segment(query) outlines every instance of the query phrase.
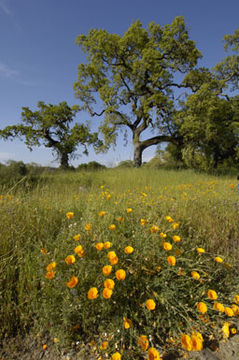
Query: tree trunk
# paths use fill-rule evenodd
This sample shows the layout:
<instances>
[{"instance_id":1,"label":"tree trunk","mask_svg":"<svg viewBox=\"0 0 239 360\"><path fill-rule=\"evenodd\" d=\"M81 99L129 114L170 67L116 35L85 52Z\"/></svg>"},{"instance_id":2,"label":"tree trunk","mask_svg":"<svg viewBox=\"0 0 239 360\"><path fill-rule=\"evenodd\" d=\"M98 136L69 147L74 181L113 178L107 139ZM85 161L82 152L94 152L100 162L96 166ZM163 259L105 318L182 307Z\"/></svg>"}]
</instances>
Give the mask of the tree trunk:
<instances>
[{"instance_id":1,"label":"tree trunk","mask_svg":"<svg viewBox=\"0 0 239 360\"><path fill-rule=\"evenodd\" d=\"M69 158L68 153L64 153L66 152L62 153L61 152L60 167L63 169L68 169L69 167Z\"/></svg>"},{"instance_id":2,"label":"tree trunk","mask_svg":"<svg viewBox=\"0 0 239 360\"><path fill-rule=\"evenodd\" d=\"M142 164L142 155L143 149L141 145L139 144L134 144L134 167L140 167Z\"/></svg>"}]
</instances>

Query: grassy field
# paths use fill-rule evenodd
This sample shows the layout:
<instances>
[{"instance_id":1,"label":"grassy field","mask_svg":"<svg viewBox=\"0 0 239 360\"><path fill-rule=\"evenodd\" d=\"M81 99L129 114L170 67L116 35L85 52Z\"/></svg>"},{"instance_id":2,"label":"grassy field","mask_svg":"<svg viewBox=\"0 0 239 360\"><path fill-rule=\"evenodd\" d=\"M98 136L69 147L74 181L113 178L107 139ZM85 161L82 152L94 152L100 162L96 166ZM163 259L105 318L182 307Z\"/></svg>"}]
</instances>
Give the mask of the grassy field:
<instances>
[{"instance_id":1,"label":"grassy field","mask_svg":"<svg viewBox=\"0 0 239 360\"><path fill-rule=\"evenodd\" d=\"M238 261L239 257L239 196L237 192L235 178L204 175L188 170L178 171L135 169L111 169L97 172L60 172L42 175L38 183L28 184L26 180L8 188L5 184L0 199L1 243L0 250L0 335L4 337L32 331L38 334L46 333L56 346L65 346L73 341L94 342L103 360L107 353L113 359L134 359L142 355L155 360L172 349L182 354L186 351L199 350L212 340L230 336L237 331L235 321L239 315Z\"/></svg>"}]
</instances>

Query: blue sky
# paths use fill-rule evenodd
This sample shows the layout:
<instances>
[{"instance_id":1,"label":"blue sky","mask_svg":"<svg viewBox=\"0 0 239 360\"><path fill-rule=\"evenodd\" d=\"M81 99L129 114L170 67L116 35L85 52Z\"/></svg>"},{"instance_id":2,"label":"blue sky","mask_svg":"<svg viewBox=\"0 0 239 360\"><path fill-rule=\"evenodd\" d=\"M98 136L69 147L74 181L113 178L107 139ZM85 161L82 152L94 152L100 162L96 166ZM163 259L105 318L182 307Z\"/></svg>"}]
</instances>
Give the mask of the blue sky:
<instances>
[{"instance_id":1,"label":"blue sky","mask_svg":"<svg viewBox=\"0 0 239 360\"><path fill-rule=\"evenodd\" d=\"M75 45L76 36L80 34L87 34L90 28L103 28L110 32L122 34L126 31L132 22L138 19L146 26L149 22L153 21L161 25L170 24L175 17L180 15L184 16L186 24L189 29L190 38L195 41L198 49L202 51L203 57L199 64L211 68L225 56L222 39L225 34L232 34L239 26L239 0L138 0L0 0L0 128L20 122L22 106L27 106L35 110L38 101L55 104L65 100L71 105L77 104L77 100L74 96L73 84L77 79L77 65L84 61L80 48ZM44 165L57 166L50 150L43 147L36 148L31 152L27 149L24 143L19 141L0 141L0 162L4 162L10 159L18 161L22 159L25 163L34 162ZM109 165L133 157L133 149L131 145L124 147L122 139L119 139L117 147L106 154L96 155L92 149L88 157L84 156L73 162L73 165L94 160ZM154 154L155 146L144 152L143 160L147 162ZM77 118L84 121L87 117L83 114Z\"/></svg>"}]
</instances>

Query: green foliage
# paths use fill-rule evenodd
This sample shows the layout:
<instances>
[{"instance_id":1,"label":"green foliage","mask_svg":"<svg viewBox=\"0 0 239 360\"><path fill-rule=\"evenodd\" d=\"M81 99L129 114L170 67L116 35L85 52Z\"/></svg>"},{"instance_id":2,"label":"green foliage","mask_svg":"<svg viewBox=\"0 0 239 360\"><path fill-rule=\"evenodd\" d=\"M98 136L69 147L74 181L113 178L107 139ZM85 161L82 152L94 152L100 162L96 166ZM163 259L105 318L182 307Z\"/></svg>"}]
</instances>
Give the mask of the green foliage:
<instances>
[{"instance_id":1,"label":"green foliage","mask_svg":"<svg viewBox=\"0 0 239 360\"><path fill-rule=\"evenodd\" d=\"M99 163L95 161L92 161L88 163L83 163L78 166L77 169L78 170L90 170L88 171L101 170L106 169L106 166Z\"/></svg>"},{"instance_id":2,"label":"green foliage","mask_svg":"<svg viewBox=\"0 0 239 360\"><path fill-rule=\"evenodd\" d=\"M78 65L78 79L74 85L75 93L81 102L80 109L87 110L91 116L104 116L100 129L104 136L106 149L116 141L118 128L125 126L132 131L132 138L135 149L134 166L141 166L142 151L149 146L165 141L171 141L173 136L172 113L174 109L174 96L173 92L174 88L190 87L190 84L178 83L175 78L179 74L186 74L194 68L201 53L197 50L193 41L189 39L188 31L185 26L183 17L176 17L170 25L161 26L152 22L144 29L140 21L135 21L123 35L111 34L104 30L91 29L87 35L79 35L75 41L87 55L87 63ZM147 128L156 129L156 136L141 141L140 136ZM98 102L99 98L101 102L99 113ZM95 106L97 98L97 111Z\"/></svg>"}]
</instances>

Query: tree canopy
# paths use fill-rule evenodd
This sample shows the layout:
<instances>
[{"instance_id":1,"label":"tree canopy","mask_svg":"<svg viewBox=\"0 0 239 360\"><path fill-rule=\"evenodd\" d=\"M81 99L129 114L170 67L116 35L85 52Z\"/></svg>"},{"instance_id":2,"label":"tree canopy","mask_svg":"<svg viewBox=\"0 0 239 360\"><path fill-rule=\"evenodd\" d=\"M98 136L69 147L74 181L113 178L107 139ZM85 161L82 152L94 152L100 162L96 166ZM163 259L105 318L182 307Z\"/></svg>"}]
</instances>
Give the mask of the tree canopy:
<instances>
[{"instance_id":1,"label":"tree canopy","mask_svg":"<svg viewBox=\"0 0 239 360\"><path fill-rule=\"evenodd\" d=\"M174 90L190 86L184 83L181 78L195 67L201 55L200 51L196 49L194 41L190 40L183 17L176 17L171 24L163 26L151 22L145 30L140 21L133 22L124 35L110 34L105 30L91 29L87 35L79 35L75 41L87 55L87 63L78 65L78 80L74 83L75 94L81 101L80 109L87 110L91 116L97 116L103 119L99 128L104 136L105 148L116 142L118 131L123 126L131 131L134 148L134 166L140 166L142 162L142 153L146 147L167 141L174 141L175 136L172 116L175 106ZM146 129L156 130L157 134L142 141L142 135Z\"/></svg>"}]
</instances>

